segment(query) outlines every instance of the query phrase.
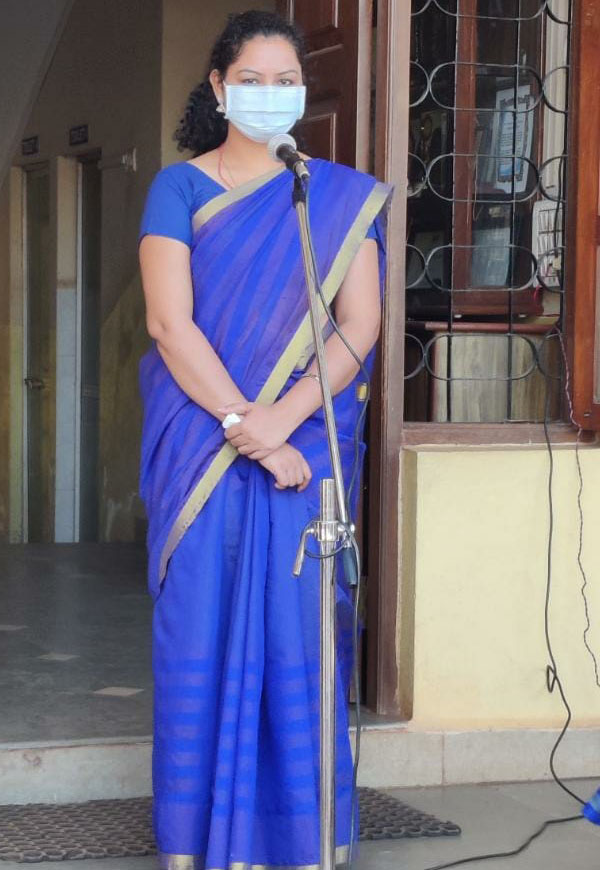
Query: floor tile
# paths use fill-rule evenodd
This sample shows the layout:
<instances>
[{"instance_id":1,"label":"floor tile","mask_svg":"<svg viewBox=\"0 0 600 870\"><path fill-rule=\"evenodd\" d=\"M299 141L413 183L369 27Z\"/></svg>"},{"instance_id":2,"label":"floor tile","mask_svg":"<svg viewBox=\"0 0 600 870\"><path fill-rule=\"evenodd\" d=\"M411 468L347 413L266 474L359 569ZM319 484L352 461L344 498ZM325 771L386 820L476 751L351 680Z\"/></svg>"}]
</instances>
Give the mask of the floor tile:
<instances>
[{"instance_id":1,"label":"floor tile","mask_svg":"<svg viewBox=\"0 0 600 870\"><path fill-rule=\"evenodd\" d=\"M92 694L101 695L107 695L119 697L127 697L144 691L144 688L139 688L120 686L110 686L99 690L95 690Z\"/></svg>"},{"instance_id":2,"label":"floor tile","mask_svg":"<svg viewBox=\"0 0 600 870\"><path fill-rule=\"evenodd\" d=\"M145 545L141 544L20 544L0 545L0 579L3 605L0 629L0 693L3 711L0 720L0 743L145 736L152 732L152 704L151 633L152 601L147 590ZM135 688L134 694L98 694L94 691L107 687Z\"/></svg>"}]
</instances>

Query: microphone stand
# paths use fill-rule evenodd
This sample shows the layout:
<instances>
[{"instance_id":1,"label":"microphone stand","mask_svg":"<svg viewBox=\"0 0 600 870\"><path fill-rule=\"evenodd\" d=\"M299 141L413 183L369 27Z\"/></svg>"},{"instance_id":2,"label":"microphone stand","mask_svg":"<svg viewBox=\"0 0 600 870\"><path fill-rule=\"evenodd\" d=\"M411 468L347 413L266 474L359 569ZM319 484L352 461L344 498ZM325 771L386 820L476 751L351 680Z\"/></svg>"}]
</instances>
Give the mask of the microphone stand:
<instances>
[{"instance_id":1,"label":"microphone stand","mask_svg":"<svg viewBox=\"0 0 600 870\"><path fill-rule=\"evenodd\" d=\"M320 480L320 516L308 524L303 530L292 574L299 576L303 563L307 536L312 534L319 543L320 555L320 858L320 870L335 870L335 787L336 755L335 734L336 712L335 676L336 656L336 612L335 555L347 534L349 519L347 513L338 441L318 307L317 280L309 241L306 187L294 172L293 202L298 219L312 330L323 405L333 478L325 478Z\"/></svg>"}]
</instances>

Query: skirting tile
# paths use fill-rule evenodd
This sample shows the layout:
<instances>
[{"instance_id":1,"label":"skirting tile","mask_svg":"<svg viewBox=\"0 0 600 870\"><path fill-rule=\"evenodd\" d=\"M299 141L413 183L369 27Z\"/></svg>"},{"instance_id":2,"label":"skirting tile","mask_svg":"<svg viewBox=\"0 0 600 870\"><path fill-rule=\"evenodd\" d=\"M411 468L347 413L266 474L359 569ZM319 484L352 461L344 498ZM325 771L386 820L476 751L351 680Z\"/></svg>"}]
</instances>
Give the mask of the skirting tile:
<instances>
[{"instance_id":1,"label":"skirting tile","mask_svg":"<svg viewBox=\"0 0 600 870\"><path fill-rule=\"evenodd\" d=\"M549 766L549 755L560 731L552 729L509 729L496 731L490 730L462 732L445 732L444 737L444 784L543 780L551 778ZM559 776L567 778L591 777L600 775L600 728L569 729L556 754L555 767Z\"/></svg>"},{"instance_id":2,"label":"skirting tile","mask_svg":"<svg viewBox=\"0 0 600 870\"><path fill-rule=\"evenodd\" d=\"M402 785L416 785L423 786L439 784L442 778L443 742L443 734L412 731L402 728L383 728L362 729L361 736L358 784L373 787L390 787ZM351 743L354 748L354 732L351 731Z\"/></svg>"}]
</instances>

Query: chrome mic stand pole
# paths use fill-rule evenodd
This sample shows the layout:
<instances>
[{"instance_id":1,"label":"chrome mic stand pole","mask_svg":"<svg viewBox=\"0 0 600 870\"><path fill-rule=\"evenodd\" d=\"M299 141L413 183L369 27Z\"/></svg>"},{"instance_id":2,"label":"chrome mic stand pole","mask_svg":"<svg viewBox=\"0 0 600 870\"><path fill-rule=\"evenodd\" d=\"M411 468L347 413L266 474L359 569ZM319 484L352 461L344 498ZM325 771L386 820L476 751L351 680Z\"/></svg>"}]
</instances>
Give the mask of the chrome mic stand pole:
<instances>
[{"instance_id":1,"label":"chrome mic stand pole","mask_svg":"<svg viewBox=\"0 0 600 870\"><path fill-rule=\"evenodd\" d=\"M293 572L296 577L301 573L307 535L312 534L319 543L320 555L320 863L321 870L335 870L336 839L335 834L335 793L336 751L335 740L336 708L335 677L336 653L336 598L335 553L345 536L348 522L340 457L331 393L327 372L323 338L320 323L317 284L309 243L306 194L306 188L296 175L293 198L298 219L311 322L319 376L333 478L322 479L320 483L320 516L303 530Z\"/></svg>"}]
</instances>

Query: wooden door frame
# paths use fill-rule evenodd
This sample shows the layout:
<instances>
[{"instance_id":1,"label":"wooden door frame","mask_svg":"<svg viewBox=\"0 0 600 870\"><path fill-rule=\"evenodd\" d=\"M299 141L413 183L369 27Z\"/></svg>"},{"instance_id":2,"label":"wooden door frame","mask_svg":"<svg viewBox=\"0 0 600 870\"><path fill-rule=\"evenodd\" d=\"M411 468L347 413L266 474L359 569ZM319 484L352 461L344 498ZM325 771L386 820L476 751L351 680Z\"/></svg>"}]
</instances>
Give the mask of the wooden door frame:
<instances>
[{"instance_id":1,"label":"wooden door frame","mask_svg":"<svg viewBox=\"0 0 600 870\"><path fill-rule=\"evenodd\" d=\"M574 7L572 25L574 29L571 60L570 104L571 118L569 134L568 189L571 193L567 198L567 249L572 254L567 259L567 279L573 291L566 309L566 317L569 363L572 373L573 418L584 430L600 431L600 404L596 388L596 368L600 354L597 336L600 307L599 303L600 201L599 193L600 179L600 59L596 50L600 33L600 0L583 0Z\"/></svg>"},{"instance_id":2,"label":"wooden door frame","mask_svg":"<svg viewBox=\"0 0 600 870\"><path fill-rule=\"evenodd\" d=\"M410 718L412 714L412 688L414 617L413 597L409 581L401 582L401 508L401 452L402 442L405 294L405 257L411 17L411 4L401 0L379 0L377 11L375 139L375 176L395 185L388 215L386 297L383 325L376 366L370 420L368 519L367 698L367 705L378 713Z\"/></svg>"}]
</instances>

